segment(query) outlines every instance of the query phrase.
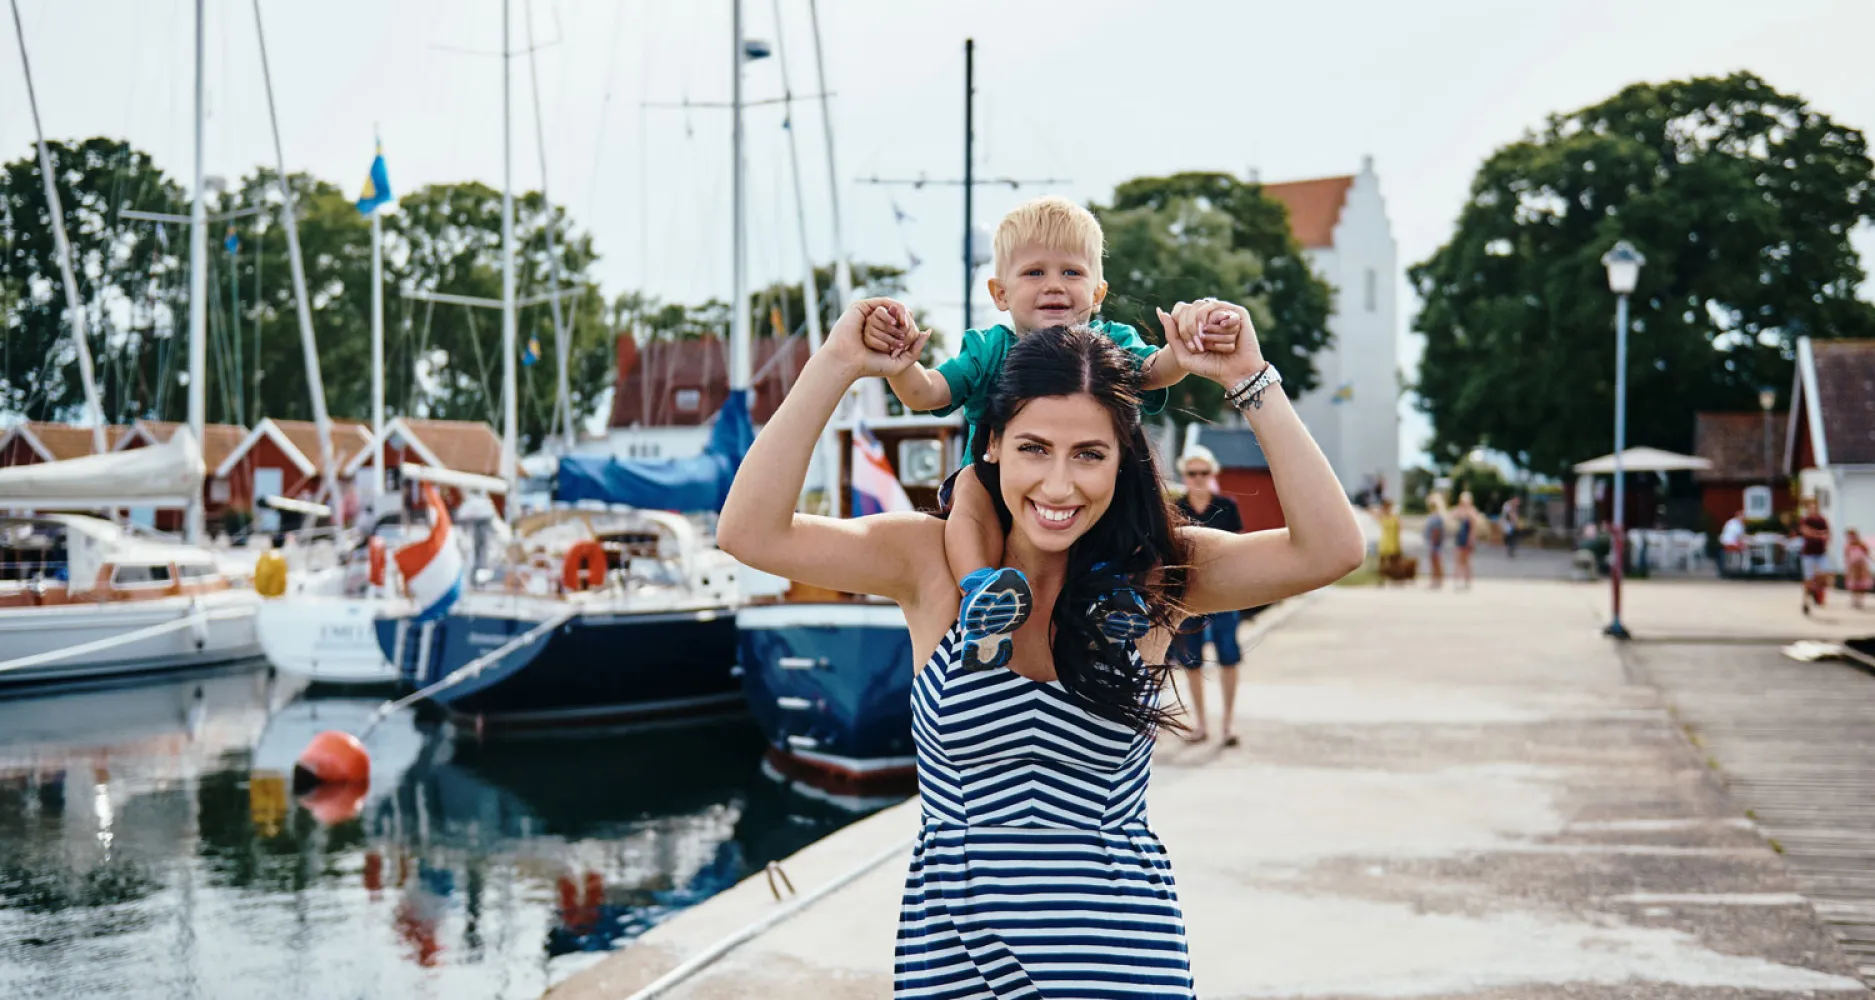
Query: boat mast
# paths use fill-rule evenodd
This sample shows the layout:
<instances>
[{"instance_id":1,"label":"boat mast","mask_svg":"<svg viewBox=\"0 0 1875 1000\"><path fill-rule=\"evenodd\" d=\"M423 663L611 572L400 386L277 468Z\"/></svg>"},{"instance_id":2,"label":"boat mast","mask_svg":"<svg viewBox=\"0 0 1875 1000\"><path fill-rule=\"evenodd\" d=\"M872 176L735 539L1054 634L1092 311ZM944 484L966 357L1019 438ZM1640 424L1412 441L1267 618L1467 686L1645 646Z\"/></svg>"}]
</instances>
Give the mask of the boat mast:
<instances>
[{"instance_id":1,"label":"boat mast","mask_svg":"<svg viewBox=\"0 0 1875 1000\"><path fill-rule=\"evenodd\" d=\"M189 428L199 448L203 445L205 427L207 267L204 158L205 122L204 52L205 44L205 0L195 0L193 197L190 220L189 379L187 418ZM185 523L185 538L192 544L200 544L203 538L205 514L202 490L198 488L191 496Z\"/></svg>"},{"instance_id":2,"label":"boat mast","mask_svg":"<svg viewBox=\"0 0 1875 1000\"><path fill-rule=\"evenodd\" d=\"M838 300L835 304L836 314L843 311L852 298L851 267L844 247L840 208L840 186L835 160L829 89L827 85L817 10L816 0L809 0L809 8L815 43L815 56L831 192L830 202L833 230L833 244L835 259L835 287L838 293Z\"/></svg>"},{"instance_id":3,"label":"boat mast","mask_svg":"<svg viewBox=\"0 0 1875 1000\"><path fill-rule=\"evenodd\" d=\"M288 179L279 129L259 0L252 0L277 169L276 179L282 199L280 216L286 232L303 358L320 450L321 494L328 499L335 495L336 483L330 424L312 321L304 266L297 230L295 201Z\"/></svg>"},{"instance_id":4,"label":"boat mast","mask_svg":"<svg viewBox=\"0 0 1875 1000\"><path fill-rule=\"evenodd\" d=\"M821 309L812 254L809 244L796 129L792 120L793 111L791 85L787 67L785 42L782 36L781 0L774 0L776 28L776 50L784 95L784 127L787 131L799 230L805 273L803 288L810 348L810 352L819 352L823 341ZM838 465L832 459L835 437L830 428L824 428L816 441L814 461L821 471L823 494L829 506L829 517L837 513L836 495L839 481ZM841 267L836 259L836 275Z\"/></svg>"},{"instance_id":5,"label":"boat mast","mask_svg":"<svg viewBox=\"0 0 1875 1000\"><path fill-rule=\"evenodd\" d=\"M541 177L541 194L543 225L553 294L548 298L555 335L557 370L557 390L556 415L561 417L565 452L571 454L577 442L570 397L569 378L570 327L564 322L559 292L563 286L563 271L555 243L554 222L548 188L548 170L531 13L531 0L525 14L525 30Z\"/></svg>"},{"instance_id":6,"label":"boat mast","mask_svg":"<svg viewBox=\"0 0 1875 1000\"><path fill-rule=\"evenodd\" d=\"M744 137L742 110L743 63L745 58L742 0L732 0L733 17L732 156L733 295L731 300L732 330L730 349L730 391L748 390L751 378L750 331L746 285L745 216L746 212L743 151Z\"/></svg>"},{"instance_id":7,"label":"boat mast","mask_svg":"<svg viewBox=\"0 0 1875 1000\"><path fill-rule=\"evenodd\" d=\"M504 519L512 525L516 500L518 429L516 354L517 332L512 179L510 92L511 87L510 0L503 0L502 50L503 66L502 84L503 100L502 288L502 347L504 403L502 449L500 461L500 472L508 491L503 507Z\"/></svg>"},{"instance_id":8,"label":"boat mast","mask_svg":"<svg viewBox=\"0 0 1875 1000\"><path fill-rule=\"evenodd\" d=\"M71 318L72 334L77 353L87 412L91 422L93 452L101 454L107 450L104 423L88 340L87 315L78 291L72 260L72 252L64 224L61 201L57 190L54 171L42 128L17 0L12 0L11 7L36 137L37 150L68 311Z\"/></svg>"}]
</instances>

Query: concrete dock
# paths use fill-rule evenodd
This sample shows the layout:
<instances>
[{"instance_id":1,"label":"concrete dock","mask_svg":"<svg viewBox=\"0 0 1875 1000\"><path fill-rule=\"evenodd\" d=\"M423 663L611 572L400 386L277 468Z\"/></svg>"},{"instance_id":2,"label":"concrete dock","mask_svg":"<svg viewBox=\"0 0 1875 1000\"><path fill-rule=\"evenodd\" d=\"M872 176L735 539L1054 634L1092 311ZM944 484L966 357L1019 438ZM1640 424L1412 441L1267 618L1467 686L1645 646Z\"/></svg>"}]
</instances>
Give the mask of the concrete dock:
<instances>
[{"instance_id":1,"label":"concrete dock","mask_svg":"<svg viewBox=\"0 0 1875 1000\"><path fill-rule=\"evenodd\" d=\"M1870 784L1814 786L1806 767L1845 769L1843 753L1783 754L1770 773L1745 749L1708 747L1675 701L1684 698L1711 727L1736 726L1741 697L1714 701L1699 679L1706 664L1723 664L1728 692L1751 687L1752 670L1781 671L1761 696L1775 700L1801 676L1822 685L1836 713L1815 739L1869 742L1875 729L1875 678L1838 663L1796 664L1780 658L1776 641L1875 633L1875 611L1851 612L1841 600L1811 619L1800 615L1794 585L1649 580L1629 586L1625 618L1642 643L1621 648L1600 636L1607 585L1487 574L1470 592L1338 587L1293 602L1245 627L1249 651L1237 710L1241 747L1161 741L1149 812L1176 865L1199 997L1432 997L1478 999L1866 997L1875 967L1857 966L1862 913L1875 913L1875 841L1856 831L1817 835L1819 850L1868 849L1868 855L1819 860L1802 879L1761 824L1726 770L1729 753L1755 782L1782 781L1782 800L1813 786L1821 796L1869 795L1842 815L1875 811ZM919 807L915 799L840 831L783 863L802 894L885 852L892 857L664 995L682 1000L752 997L834 999L889 997L897 903ZM553 1000L622 1000L688 958L782 906L760 875L679 916L549 993ZM1840 893L1823 903L1828 923L1812 900L1823 884Z\"/></svg>"}]
</instances>

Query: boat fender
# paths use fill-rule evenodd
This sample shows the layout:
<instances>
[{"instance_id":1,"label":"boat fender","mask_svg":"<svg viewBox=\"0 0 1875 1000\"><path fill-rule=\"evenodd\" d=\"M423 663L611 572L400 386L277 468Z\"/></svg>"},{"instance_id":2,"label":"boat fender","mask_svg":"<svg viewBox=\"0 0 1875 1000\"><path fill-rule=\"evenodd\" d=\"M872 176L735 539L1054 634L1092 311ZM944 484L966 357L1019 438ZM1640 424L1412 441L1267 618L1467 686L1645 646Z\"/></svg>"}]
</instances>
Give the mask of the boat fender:
<instances>
[{"instance_id":1,"label":"boat fender","mask_svg":"<svg viewBox=\"0 0 1875 1000\"><path fill-rule=\"evenodd\" d=\"M282 596L286 592L287 578L287 564L282 552L271 549L262 553L257 561L253 576L255 590L264 597L273 598Z\"/></svg>"},{"instance_id":2,"label":"boat fender","mask_svg":"<svg viewBox=\"0 0 1875 1000\"><path fill-rule=\"evenodd\" d=\"M366 546L367 550L370 584L379 587L385 586L386 581L387 547L383 538L375 535L368 539Z\"/></svg>"},{"instance_id":3,"label":"boat fender","mask_svg":"<svg viewBox=\"0 0 1875 1000\"><path fill-rule=\"evenodd\" d=\"M209 640L209 630L207 618L199 604L195 602L191 602L189 614L191 615L189 630L198 651L205 648Z\"/></svg>"},{"instance_id":4,"label":"boat fender","mask_svg":"<svg viewBox=\"0 0 1875 1000\"><path fill-rule=\"evenodd\" d=\"M574 544L567 553L562 576L562 583L565 590L571 592L600 587L604 584L607 568L604 550L597 541L586 539Z\"/></svg>"}]
</instances>

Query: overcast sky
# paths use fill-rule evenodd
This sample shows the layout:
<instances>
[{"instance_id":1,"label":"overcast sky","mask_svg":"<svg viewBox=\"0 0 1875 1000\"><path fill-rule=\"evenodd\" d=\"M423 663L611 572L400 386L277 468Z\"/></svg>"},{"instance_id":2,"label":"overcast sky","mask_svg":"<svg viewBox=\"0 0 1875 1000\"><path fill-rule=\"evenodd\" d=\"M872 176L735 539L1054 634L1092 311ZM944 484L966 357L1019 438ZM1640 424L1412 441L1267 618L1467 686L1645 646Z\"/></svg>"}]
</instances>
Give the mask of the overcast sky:
<instances>
[{"instance_id":1,"label":"overcast sky","mask_svg":"<svg viewBox=\"0 0 1875 1000\"><path fill-rule=\"evenodd\" d=\"M1594 103L1628 83L1749 69L1850 127L1875 130L1875 72L1868 67L1875 9L1871 0L1576 0L1568 4L1483 0L1263 3L1246 0L1019 2L1015 0L819 0L846 241L855 259L906 264L916 254L911 299L949 332L961 325L961 196L957 188L888 188L857 183L865 176L956 178L962 169L962 42L976 38L978 174L1060 182L977 192L976 222L991 227L1013 203L1044 191L1103 201L1121 180L1182 170L1258 171L1266 182L1353 172L1374 155L1403 265L1422 260L1446 240L1477 165L1553 113ZM644 101L727 101L731 51L730 0L538 0L532 4L550 192L595 239L607 292L636 288L679 302L728 296L730 281L728 112L644 109ZM263 0L287 165L358 189L380 128L394 189L466 178L501 183L501 3L496 0ZM193 3L188 0L19 0L48 136L126 135L186 186L190 175ZM236 176L273 160L250 1L207 0L207 172ZM748 111L751 284L799 277L802 268L780 109ZM807 0L774 0L745 0L745 34L783 44L795 93L817 90ZM797 111L810 244L817 260L833 255L827 160L818 103ZM15 48L0 44L0 156L26 155L33 133ZM513 179L518 191L542 180L526 58L514 60ZM780 63L772 58L748 66L747 99L781 94ZM513 47L522 48L529 3L513 0ZM1417 452L1428 429L1416 418L1404 430L1405 458ZM1403 360L1412 360L1410 295L1400 315ZM1857 234L1866 261L1875 258L1875 237ZM894 223L894 201L912 220Z\"/></svg>"}]
</instances>

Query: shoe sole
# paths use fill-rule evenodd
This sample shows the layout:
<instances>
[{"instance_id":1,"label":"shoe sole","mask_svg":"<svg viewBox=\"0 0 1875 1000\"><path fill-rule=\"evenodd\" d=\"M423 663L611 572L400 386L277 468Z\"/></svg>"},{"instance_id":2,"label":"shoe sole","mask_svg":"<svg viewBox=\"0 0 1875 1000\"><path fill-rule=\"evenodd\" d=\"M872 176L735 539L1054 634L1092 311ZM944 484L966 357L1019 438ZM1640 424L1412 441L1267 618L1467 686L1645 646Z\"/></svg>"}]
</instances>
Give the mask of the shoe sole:
<instances>
[{"instance_id":1,"label":"shoe sole","mask_svg":"<svg viewBox=\"0 0 1875 1000\"><path fill-rule=\"evenodd\" d=\"M1003 569L971 596L960 613L960 619L967 636L974 642L992 636L1005 636L1019 629L1029 618L1033 603L1032 591L1020 573L1012 569Z\"/></svg>"}]
</instances>

